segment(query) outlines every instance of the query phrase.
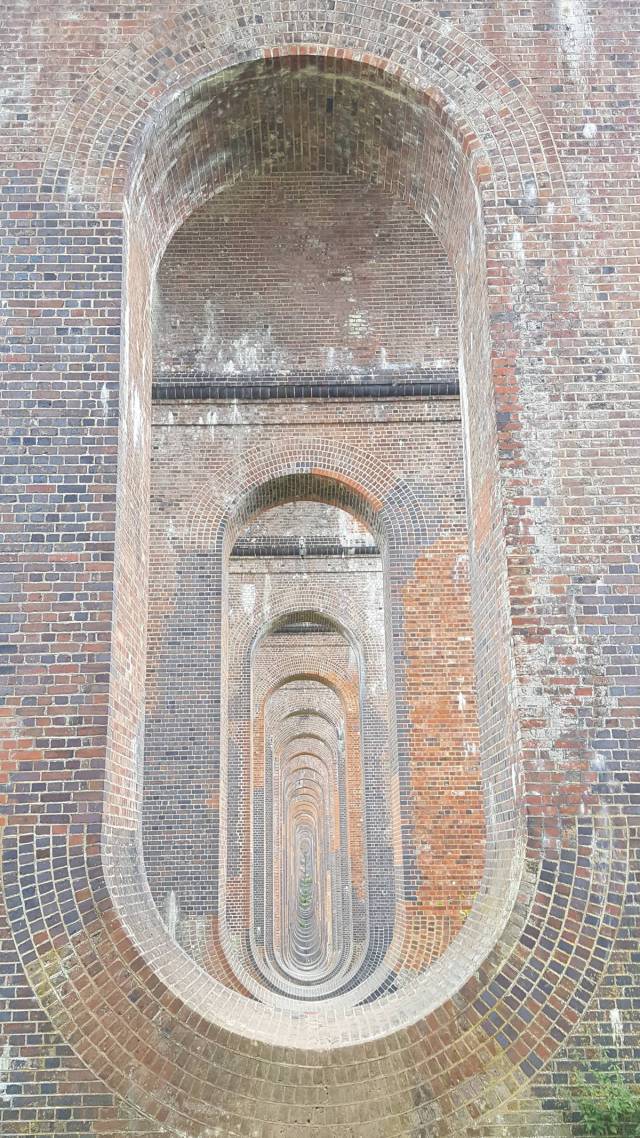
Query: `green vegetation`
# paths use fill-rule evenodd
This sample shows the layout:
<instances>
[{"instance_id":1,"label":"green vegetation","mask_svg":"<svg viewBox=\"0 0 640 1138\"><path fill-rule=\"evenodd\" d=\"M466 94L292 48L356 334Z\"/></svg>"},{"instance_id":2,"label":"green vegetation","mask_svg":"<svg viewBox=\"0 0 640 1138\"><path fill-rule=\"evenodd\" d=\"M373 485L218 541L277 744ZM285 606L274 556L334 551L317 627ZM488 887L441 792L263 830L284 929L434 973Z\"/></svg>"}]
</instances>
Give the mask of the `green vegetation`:
<instances>
[{"instance_id":1,"label":"green vegetation","mask_svg":"<svg viewBox=\"0 0 640 1138\"><path fill-rule=\"evenodd\" d=\"M615 1063L609 1063L605 1068L576 1074L573 1080L572 1108L579 1113L581 1126L586 1134L598 1138L638 1138L640 1134L640 1093L626 1081L622 1071Z\"/></svg>"}]
</instances>

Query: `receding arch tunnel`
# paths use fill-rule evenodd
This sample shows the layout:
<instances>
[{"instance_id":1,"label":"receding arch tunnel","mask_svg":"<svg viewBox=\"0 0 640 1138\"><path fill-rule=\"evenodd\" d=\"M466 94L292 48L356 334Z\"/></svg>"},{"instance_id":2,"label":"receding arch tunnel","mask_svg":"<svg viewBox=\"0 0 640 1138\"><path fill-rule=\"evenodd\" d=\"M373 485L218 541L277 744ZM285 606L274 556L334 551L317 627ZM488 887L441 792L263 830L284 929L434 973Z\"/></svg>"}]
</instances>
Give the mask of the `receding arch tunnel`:
<instances>
[{"instance_id":1,"label":"receding arch tunnel","mask_svg":"<svg viewBox=\"0 0 640 1138\"><path fill-rule=\"evenodd\" d=\"M456 215L419 179L440 177L443 141L427 103L397 92L371 68L308 61L300 65L254 65L194 92L183 122L193 154L225 136L233 161L222 166L204 160L193 167L193 212L174 217L173 234L158 266L153 308L155 454L152 470L152 531L159 571L151 580L143 824L146 868L160 911L171 900L175 937L210 975L267 1007L368 1006L413 985L439 959L489 897L512 851L516 831L491 808L504 775L489 778L491 748L503 755L495 696L477 710L467 508L475 453L463 433L457 389L460 365L476 352L477 389L482 384L482 289L460 323L461 284L481 272L482 239L478 228L471 262L466 241L479 223L476 197L456 164ZM306 737L307 775L290 776L286 719L306 697L304 684L327 683L342 711L314 705L333 721L322 742ZM258 90L265 125L259 141L242 133L230 110L251 107ZM167 800L173 801L171 857L160 840ZM163 186L162 153L154 151L143 174ZM463 831L455 825L456 806L464 798L467 822ZM413 155L398 145L398 132L419 145ZM168 622L161 611L168 594L173 597ZM462 251L461 210L469 217ZM303 943L314 965L301 967ZM492 743L482 758L481 733Z\"/></svg>"}]
</instances>

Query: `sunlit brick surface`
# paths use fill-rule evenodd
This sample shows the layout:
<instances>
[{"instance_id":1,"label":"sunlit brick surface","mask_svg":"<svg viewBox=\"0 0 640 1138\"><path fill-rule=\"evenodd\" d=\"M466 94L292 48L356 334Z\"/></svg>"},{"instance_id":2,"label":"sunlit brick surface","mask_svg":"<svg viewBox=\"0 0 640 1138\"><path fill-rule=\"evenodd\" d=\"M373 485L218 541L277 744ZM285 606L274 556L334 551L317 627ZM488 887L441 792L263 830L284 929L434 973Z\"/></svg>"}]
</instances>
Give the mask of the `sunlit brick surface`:
<instances>
[{"instance_id":1,"label":"sunlit brick surface","mask_svg":"<svg viewBox=\"0 0 640 1138\"><path fill-rule=\"evenodd\" d=\"M5 563L2 730L2 1018L0 1124L3 1138L102 1135L360 1138L583 1138L568 1101L572 1071L606 1053L637 1081L637 567L637 265L635 5L581 0L365 4L357 0L51 4L17 0L4 13L1 214L7 455L3 468Z\"/></svg>"}]
</instances>

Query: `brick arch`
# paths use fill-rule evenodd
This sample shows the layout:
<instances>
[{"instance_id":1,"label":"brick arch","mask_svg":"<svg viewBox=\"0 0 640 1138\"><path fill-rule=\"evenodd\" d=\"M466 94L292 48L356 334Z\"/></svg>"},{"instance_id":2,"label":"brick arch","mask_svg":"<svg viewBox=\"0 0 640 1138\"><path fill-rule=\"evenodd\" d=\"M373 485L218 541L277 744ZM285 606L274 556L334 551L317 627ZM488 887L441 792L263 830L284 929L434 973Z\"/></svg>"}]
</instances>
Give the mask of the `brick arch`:
<instances>
[{"instance_id":1,"label":"brick arch","mask_svg":"<svg viewBox=\"0 0 640 1138\"><path fill-rule=\"evenodd\" d=\"M322 999L325 1005L344 1011L346 1006L368 999L384 985L389 983L389 978L397 964L397 952L407 934L402 906L398 902L393 940L382 945L378 937L372 942L370 928L364 940L359 942L357 955L351 961L347 970L342 967L317 986L317 998ZM303 653L284 653L277 666L277 672L267 691L261 693L261 707L265 704L269 695L285 686L292 677L320 682L335 693L344 709L346 725L360 718L359 703L351 685L347 681L352 678L351 673L337 667L336 671L308 672L308 660ZM349 762L353 765L354 757L359 764L361 748L359 734L355 734L356 754L349 747ZM367 965L366 954L370 943L378 944L377 957ZM363 900L366 896L366 872L358 880ZM353 745L354 733L351 729L345 732ZM365 835L351 833L351 840ZM261 713L257 716L258 723L262 722L263 717ZM356 815L363 808L356 805Z\"/></svg>"},{"instance_id":2,"label":"brick arch","mask_svg":"<svg viewBox=\"0 0 640 1138\"><path fill-rule=\"evenodd\" d=\"M257 628L252 628L248 619L234 626L234 642L233 655L238 662L246 662L255 648L263 638L267 636L283 621L291 616L318 615L331 622L335 630L340 633L356 652L360 665L365 667L368 672L375 674L382 665L377 663L374 643L365 620L351 607L346 611L336 612L335 605L330 603L323 597L322 588L318 587L316 591L309 589L308 596L311 603L302 610L293 610L285 597L277 605L274 613ZM277 674L281 676L285 674L283 664L279 661ZM276 687L269 687L269 693L273 691ZM281 659L291 659L288 654Z\"/></svg>"},{"instance_id":3,"label":"brick arch","mask_svg":"<svg viewBox=\"0 0 640 1138\"><path fill-rule=\"evenodd\" d=\"M184 549L209 551L218 559L231 549L243 526L258 513L293 499L325 501L349 510L373 531L385 553L390 594L388 602L393 642L400 643L402 619L398 588L406 573L403 560L416 556L429 545L428 524L420 498L412 485L397 480L396 475L375 457L351 447L347 453L330 439L318 438L303 444L253 449L244 465L221 473L215 482L201 487L185 510L182 543ZM404 773L410 768L406 742L411 726L402 710L403 719L396 722L398 709L391 693L392 721L390 739L392 803L396 819L403 814ZM474 911L465 935L473 942L475 929L487 929L486 913L492 895L499 906L508 896L497 876L489 876L489 889L480 895L480 907ZM403 877L405 892L411 887L406 867L411 845L411 828L405 819L404 826L392 826L395 871ZM242 615L234 623L234 651L228 658L237 662L249 651L249 623ZM401 945L407 941L403 908L396 903L394 933L388 950L396 964L401 958ZM495 835L502 848L502 863L509 862L511 876L517 878L517 858L510 834ZM248 747L247 716L241 717L238 728L233 723L226 726L237 750ZM390 660L387 665L388 693L400 690L402 670ZM314 605L326 615L337 617L323 607L320 596ZM358 627L358 640L366 645L367 631ZM290 601L284 601L281 616L291 613ZM223 663L221 672L224 679L229 669ZM509 854L504 852L504 841L509 845ZM514 793L510 781L507 793Z\"/></svg>"},{"instance_id":4,"label":"brick arch","mask_svg":"<svg viewBox=\"0 0 640 1138\"><path fill-rule=\"evenodd\" d=\"M542 113L516 75L505 64L447 20L398 0L385 8L383 20L374 8L367 16L359 9L343 22L339 9L319 4L315 11L304 10L303 33L293 30L300 19L300 5L294 0L279 4L272 0L258 25L231 3L222 16L201 4L154 21L136 41L110 57L79 89L59 116L48 145L41 182L43 189L83 200L116 199L122 193L149 132L149 116L170 106L186 90L221 70L254 60L290 54L350 58L380 69L426 96L436 114L456 130L468 154L483 147L505 196L519 196L518 189L531 178L544 191L562 187L562 173L553 136ZM126 103L113 99L110 90L121 83L134 91Z\"/></svg>"},{"instance_id":5,"label":"brick arch","mask_svg":"<svg viewBox=\"0 0 640 1138\"><path fill-rule=\"evenodd\" d=\"M55 1027L66 1037L72 1032L75 1050L113 1091L128 1099L133 1095L142 1114L196 1138L201 1138L213 1110L223 1109L231 1134L250 1116L255 1126L262 1080L285 1083L296 1035L294 1028L287 1047L273 1045L262 1055L263 1017L259 1007L251 1005L252 1041L236 1033L211 1028L231 997L206 998L198 968L168 941L160 920L138 927L143 898L135 875L130 877L124 926L105 900L104 881L91 862L79 861L69 835L51 836L50 857L42 840L35 860L35 837L26 833L18 845L15 833L8 840L22 873L35 866L34 902L26 912L8 879L7 897L22 963ZM439 1134L457 1134L473 1122L478 1077L494 1067L497 1057L510 1058L510 1080L497 1084L492 1101L495 1109L527 1085L540 1063L553 1054L579 1019L579 1010L596 982L589 963L597 946L599 971L610 951L625 889L626 833L587 817L577 830L565 829L557 854L557 825L551 823L549 849L534 909L528 904L528 930L505 951L498 951L463 985L455 1001L447 1000L413 1027L394 1027L374 1064L364 1044L348 1053L354 1067L344 1089L345 1054L337 1040L329 1051L306 1051L305 1076L284 1095L287 1120L280 1123L283 1135L293 1138L296 1122L307 1118L309 1089L321 1075L324 1090L339 1086L338 1120L328 1133L345 1138L359 1104L370 1103L367 1121L371 1135L419 1135L437 1111ZM571 968L555 980L551 1021L544 1006L549 997L532 997L526 1025L519 1015L520 1000L513 994L522 983L528 991L531 962L547 962L555 944L563 939L568 918L575 947ZM60 882L66 865L70 885L87 890L93 906L68 911L65 934L47 910L49 876L54 858ZM561 877L567 894L567 916L556 928L547 921ZM597 845L602 861L599 869L576 874L579 859ZM149 1047L164 1056L160 1082ZM175 982L190 986L189 999L176 997ZM498 1045L494 1038L506 1029L511 1043ZM65 972L64 990L56 983L62 958ZM236 1080L232 1097L225 1081L232 1072ZM381 1027L391 1010L383 1000ZM135 968L135 1002L129 997ZM52 955L50 935L57 937L57 949ZM398 1071L402 1071L402 1088L395 1089ZM189 1095L184 1094L185 1078L191 1080ZM604 922L596 938L594 923ZM141 953L140 933L148 947ZM451 1047L454 1038L464 1052Z\"/></svg>"},{"instance_id":6,"label":"brick arch","mask_svg":"<svg viewBox=\"0 0 640 1138\"><path fill-rule=\"evenodd\" d=\"M134 310L133 300L127 311L133 314L129 327L129 336L123 364L123 386L129 390L128 410L123 423L122 450L124 454L135 434L135 411L148 397L148 362L144 346L149 313L140 310L145 288L145 278L149 282L155 257L176 221L167 202L154 203L152 209L145 209L137 219L145 236L141 238L130 228L129 264L140 271L142 284L138 281L136 291L138 310ZM459 177L446 176L441 163L437 178L431 180L441 188L440 198L449 205L452 226L456 229L457 253L465 248L469 236L466 225L467 215L472 216L479 248L482 244L478 203L468 188L474 148L469 144L465 147L460 139L441 135L443 149L453 158ZM468 341L469 349L474 354L474 388L483 389L481 416L484 420L478 429L478 434L494 436L495 427L488 389L488 333L483 321L484 308L481 304L473 309L470 325L465 331L464 342ZM388 513L399 544L406 541L415 528L415 519L421 516L419 500L405 484L391 503ZM487 479L482 491L491 502L495 539L499 543L503 541L499 505L499 489ZM144 484L143 469L137 474L134 463L130 463L131 483L121 498L137 499ZM122 788L118 809L133 814L128 805L135 793L134 779L118 780ZM500 791L509 797L512 793L510 775L515 746L511 742L503 751L510 756L505 766L510 776L502 775ZM147 217L151 217L153 225L159 217L160 245L154 245L155 238L149 238L149 248L145 251L144 242L148 237ZM193 207L194 201L178 178L177 183L178 196L187 211ZM456 200L456 189L459 185L465 188L465 209L451 208ZM114 704L121 707L130 702L128 691L121 700L116 690L118 678L114 683ZM397 76L390 72L384 73L384 79L397 95ZM438 196L428 178L424 179L425 194L437 200ZM121 748L126 751L126 737L132 725L127 725L124 731L118 731L117 738L122 741ZM124 609L127 604L126 591L120 590L116 602ZM363 58L363 68L372 68L371 52ZM113 750L110 757L120 767L125 763ZM496 700L490 699L486 705L497 709L494 714L501 718ZM118 665L114 670L114 677L125 675L126 669ZM506 655L510 652L508 637L507 633L502 638ZM505 659L503 672L510 671L510 662ZM133 415L134 431L130 432L128 424ZM137 581L135 603L139 603L139 586ZM138 660L132 667L139 666L142 676L142 662ZM117 611L114 623L120 623L121 617ZM440 120L447 121L447 116L440 113ZM474 262L476 276L481 272ZM142 461L136 454L136 463ZM497 565L502 563L498 554ZM470 471L475 481L475 471ZM506 588L504 580L500 587Z\"/></svg>"},{"instance_id":7,"label":"brick arch","mask_svg":"<svg viewBox=\"0 0 640 1138\"><path fill-rule=\"evenodd\" d=\"M283 753L288 764L297 759L303 759L307 754L316 761L323 764L326 768L327 762L322 752L330 747L327 739L311 731L307 733L302 733L286 740L283 745L286 749ZM303 741L311 743L315 746L320 745L319 753L311 752L310 748L305 747ZM298 745L298 749L289 754L289 750L296 742Z\"/></svg>"},{"instance_id":8,"label":"brick arch","mask_svg":"<svg viewBox=\"0 0 640 1138\"><path fill-rule=\"evenodd\" d=\"M237 489L233 500L229 500L227 487L231 483L232 472L221 474L215 485L203 485L186 506L182 537L183 549L222 548L222 544L234 541L243 527L260 512L291 500L295 496L307 496L310 501L327 501L353 514L386 545L394 541L421 544L429 531L429 522L413 486L404 483L401 492L406 502L408 522L400 518L397 500L391 510L385 511L385 501L396 488L398 480L394 472L370 453L351 447L347 451L327 437L302 443L290 442L287 447L270 445L252 451L240 479L234 472L233 481Z\"/></svg>"},{"instance_id":9,"label":"brick arch","mask_svg":"<svg viewBox=\"0 0 640 1138\"><path fill-rule=\"evenodd\" d=\"M452 261L465 245L469 196L479 194L491 205L497 195L489 176L489 163L470 127L457 121L441 91L429 88L415 89L391 78L380 62L359 62L348 55L300 53L294 50L216 73L191 87L159 113L140 160L140 174L132 179L128 196L129 232L142 231L154 264L161 258L172 236L196 207L243 178L262 173L332 173L352 176L375 184L411 206L433 228ZM354 143L366 126L381 153L374 163L339 145L339 127L330 128L312 110L315 101L308 102L310 121L292 118L303 143L293 153L289 122L282 149L269 135L269 112L262 104L276 93L289 104L309 97L304 88L311 82L318 93L335 94L342 113L356 86L361 101L375 103L379 117L390 119L394 128L378 120L367 104L350 124ZM323 158L309 156L309 139L324 127L326 152ZM237 111L240 121L236 125L228 105L237 90L245 94L245 103ZM248 131L247 116L264 123L264 130ZM398 150L398 134L411 140L402 156ZM460 198L460 209L451 210L451 203ZM188 122L188 134L181 130L182 121ZM253 92L253 101L244 87Z\"/></svg>"},{"instance_id":10,"label":"brick arch","mask_svg":"<svg viewBox=\"0 0 640 1138\"><path fill-rule=\"evenodd\" d=\"M260 690L259 696L261 704L288 683L299 680L304 681L313 681L321 684L336 694L344 703L346 708L353 712L356 706L352 698L345 689L345 685L351 677L349 672L335 665L331 673L325 669L310 669L308 658L301 654L283 654L277 673L265 688Z\"/></svg>"}]
</instances>

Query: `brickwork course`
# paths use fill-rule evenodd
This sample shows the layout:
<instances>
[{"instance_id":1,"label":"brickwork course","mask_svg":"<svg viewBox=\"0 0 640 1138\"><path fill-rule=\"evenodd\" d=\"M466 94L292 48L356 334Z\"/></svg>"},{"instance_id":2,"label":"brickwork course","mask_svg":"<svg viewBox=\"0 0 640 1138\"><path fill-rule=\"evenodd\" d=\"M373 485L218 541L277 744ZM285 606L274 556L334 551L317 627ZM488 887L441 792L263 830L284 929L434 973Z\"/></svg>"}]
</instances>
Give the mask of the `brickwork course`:
<instances>
[{"instance_id":1,"label":"brickwork course","mask_svg":"<svg viewBox=\"0 0 640 1138\"><path fill-rule=\"evenodd\" d=\"M629 0L422 0L211 0L207 3L11 0L3 7L0 195L3 449L0 752L0 1132L4 1138L161 1138L585 1138L570 1089L575 1073L614 1061L631 1085L640 1083L638 546L638 61L640 7Z\"/></svg>"}]
</instances>

